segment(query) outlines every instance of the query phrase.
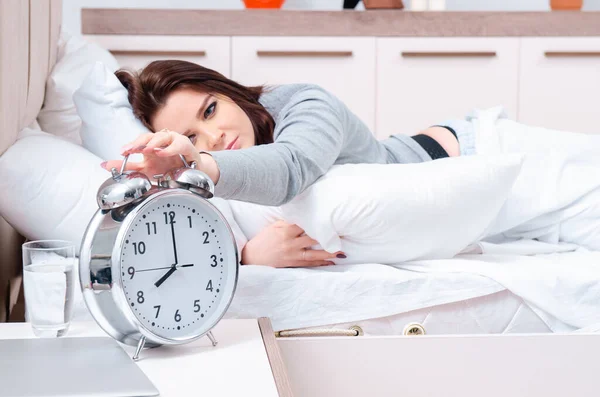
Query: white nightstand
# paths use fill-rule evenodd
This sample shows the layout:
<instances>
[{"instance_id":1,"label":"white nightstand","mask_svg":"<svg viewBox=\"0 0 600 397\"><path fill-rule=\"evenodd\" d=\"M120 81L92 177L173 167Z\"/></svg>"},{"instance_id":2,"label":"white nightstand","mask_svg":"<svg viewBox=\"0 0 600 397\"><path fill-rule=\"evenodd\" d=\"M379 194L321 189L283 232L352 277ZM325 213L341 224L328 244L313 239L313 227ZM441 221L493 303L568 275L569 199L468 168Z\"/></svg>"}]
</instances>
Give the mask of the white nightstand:
<instances>
[{"instance_id":1,"label":"white nightstand","mask_svg":"<svg viewBox=\"0 0 600 397\"><path fill-rule=\"evenodd\" d=\"M177 346L165 346L153 349L144 349L137 364L159 390L162 397L199 395L198 381L202 382L202 394L212 396L293 396L269 318L247 320L221 320L212 331L219 344L214 348L207 337L189 344ZM0 327L0 339L34 338L30 323L2 323ZM94 322L73 322L66 337L107 336ZM125 351L131 356L136 348L122 345Z\"/></svg>"}]
</instances>

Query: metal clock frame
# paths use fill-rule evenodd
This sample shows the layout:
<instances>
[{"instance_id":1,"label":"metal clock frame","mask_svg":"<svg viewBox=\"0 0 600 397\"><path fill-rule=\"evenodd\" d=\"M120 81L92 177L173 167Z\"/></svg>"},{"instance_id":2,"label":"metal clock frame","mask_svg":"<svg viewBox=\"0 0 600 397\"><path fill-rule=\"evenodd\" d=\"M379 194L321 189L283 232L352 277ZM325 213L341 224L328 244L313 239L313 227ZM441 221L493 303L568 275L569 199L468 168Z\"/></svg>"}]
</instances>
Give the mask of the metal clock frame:
<instances>
[{"instance_id":1,"label":"metal clock frame","mask_svg":"<svg viewBox=\"0 0 600 397\"><path fill-rule=\"evenodd\" d=\"M83 295L86 305L101 328L119 342L137 347L134 357L136 361L143 346L152 347L188 343L207 335L215 347L217 343L210 330L223 318L232 301L237 287L239 272L239 255L232 230L222 213L206 199L185 189L153 187L147 194L134 202L111 210L98 210L87 227L81 246L79 258L79 276ZM235 254L235 278L226 306L204 333L190 338L182 339L165 338L154 333L136 318L126 299L123 289L120 258L125 236L137 214L157 199L165 195L191 195L203 201L201 205L206 205L220 218L231 238L232 247Z\"/></svg>"}]
</instances>

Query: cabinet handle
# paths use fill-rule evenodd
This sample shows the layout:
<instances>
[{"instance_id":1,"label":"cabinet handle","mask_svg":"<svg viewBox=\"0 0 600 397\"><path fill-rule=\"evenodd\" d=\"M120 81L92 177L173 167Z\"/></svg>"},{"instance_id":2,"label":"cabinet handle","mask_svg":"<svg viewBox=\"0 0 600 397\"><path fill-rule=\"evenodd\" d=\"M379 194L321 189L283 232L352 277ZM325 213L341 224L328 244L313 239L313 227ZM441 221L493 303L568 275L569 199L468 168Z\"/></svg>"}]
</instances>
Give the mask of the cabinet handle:
<instances>
[{"instance_id":1,"label":"cabinet handle","mask_svg":"<svg viewBox=\"0 0 600 397\"><path fill-rule=\"evenodd\" d=\"M172 56L206 56L206 51L201 50L197 51L188 50L186 51L160 50L109 50L114 56L121 55L149 55Z\"/></svg>"},{"instance_id":2,"label":"cabinet handle","mask_svg":"<svg viewBox=\"0 0 600 397\"><path fill-rule=\"evenodd\" d=\"M545 51L544 54L547 57L599 57L600 55L600 51Z\"/></svg>"},{"instance_id":3,"label":"cabinet handle","mask_svg":"<svg viewBox=\"0 0 600 397\"><path fill-rule=\"evenodd\" d=\"M261 57L351 57L354 53L351 51L279 51L257 50L256 52L257 56Z\"/></svg>"},{"instance_id":4,"label":"cabinet handle","mask_svg":"<svg viewBox=\"0 0 600 397\"><path fill-rule=\"evenodd\" d=\"M399 54L403 57L494 57L497 55L495 51L404 51Z\"/></svg>"}]
</instances>

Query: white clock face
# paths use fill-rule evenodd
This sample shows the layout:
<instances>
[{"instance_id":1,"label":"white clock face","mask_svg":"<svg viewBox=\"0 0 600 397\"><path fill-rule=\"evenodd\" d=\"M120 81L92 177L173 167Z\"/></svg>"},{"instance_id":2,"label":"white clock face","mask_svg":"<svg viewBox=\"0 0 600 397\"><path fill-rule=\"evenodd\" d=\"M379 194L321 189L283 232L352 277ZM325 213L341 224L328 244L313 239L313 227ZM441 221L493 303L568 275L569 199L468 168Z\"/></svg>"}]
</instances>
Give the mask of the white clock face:
<instances>
[{"instance_id":1,"label":"white clock face","mask_svg":"<svg viewBox=\"0 0 600 397\"><path fill-rule=\"evenodd\" d=\"M234 241L221 217L203 200L185 192L162 195L140 208L125 236L120 254L121 281L127 303L138 320L150 332L164 338L174 340L185 340L206 332L216 323L226 309L233 293L237 276L237 261Z\"/></svg>"}]
</instances>

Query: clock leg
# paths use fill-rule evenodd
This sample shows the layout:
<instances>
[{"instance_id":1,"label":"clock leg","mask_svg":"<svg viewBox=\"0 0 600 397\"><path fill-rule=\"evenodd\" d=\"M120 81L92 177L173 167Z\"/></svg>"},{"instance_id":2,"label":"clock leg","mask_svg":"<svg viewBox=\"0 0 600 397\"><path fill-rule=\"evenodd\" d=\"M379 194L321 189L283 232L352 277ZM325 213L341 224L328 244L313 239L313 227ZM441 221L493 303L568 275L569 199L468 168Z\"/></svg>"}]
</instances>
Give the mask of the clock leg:
<instances>
[{"instance_id":1,"label":"clock leg","mask_svg":"<svg viewBox=\"0 0 600 397\"><path fill-rule=\"evenodd\" d=\"M213 347L217 345L218 343L214 336L213 337L212 331L209 331L207 334L207 335L209 339L212 343Z\"/></svg>"},{"instance_id":2,"label":"clock leg","mask_svg":"<svg viewBox=\"0 0 600 397\"><path fill-rule=\"evenodd\" d=\"M139 341L139 342L134 355L133 358L134 361L138 361L139 357L139 354L143 348L145 344L146 339L143 335Z\"/></svg>"}]
</instances>

